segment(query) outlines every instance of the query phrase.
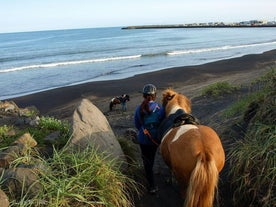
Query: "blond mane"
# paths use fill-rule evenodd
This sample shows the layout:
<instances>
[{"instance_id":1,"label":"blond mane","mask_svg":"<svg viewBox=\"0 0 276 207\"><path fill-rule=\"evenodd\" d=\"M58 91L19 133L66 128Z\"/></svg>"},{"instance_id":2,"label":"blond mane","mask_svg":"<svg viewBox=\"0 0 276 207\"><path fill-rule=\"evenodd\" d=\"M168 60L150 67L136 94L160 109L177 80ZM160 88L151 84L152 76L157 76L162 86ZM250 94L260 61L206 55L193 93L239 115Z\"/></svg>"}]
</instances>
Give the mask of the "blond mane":
<instances>
[{"instance_id":1,"label":"blond mane","mask_svg":"<svg viewBox=\"0 0 276 207\"><path fill-rule=\"evenodd\" d=\"M223 167L225 162L225 153L220 139L217 134L212 128L203 125L186 122L185 118L187 114L183 114L183 111L177 111L181 109L187 113L191 113L191 101L185 96L176 92L172 89L168 89L163 91L162 97L163 105L165 109L167 117L171 115L165 123L174 125L163 135L160 147L160 151L163 159L167 165L172 171L179 185L180 192L185 201L184 207L212 207L217 189L219 174Z\"/></svg>"},{"instance_id":2,"label":"blond mane","mask_svg":"<svg viewBox=\"0 0 276 207\"><path fill-rule=\"evenodd\" d=\"M167 116L172 113L176 112L176 110L181 108L182 109L187 113L191 113L191 101L187 97L182 94L178 93L172 89L171 88L167 88L169 89L164 90L162 94L162 103L165 107L166 113Z\"/></svg>"}]
</instances>

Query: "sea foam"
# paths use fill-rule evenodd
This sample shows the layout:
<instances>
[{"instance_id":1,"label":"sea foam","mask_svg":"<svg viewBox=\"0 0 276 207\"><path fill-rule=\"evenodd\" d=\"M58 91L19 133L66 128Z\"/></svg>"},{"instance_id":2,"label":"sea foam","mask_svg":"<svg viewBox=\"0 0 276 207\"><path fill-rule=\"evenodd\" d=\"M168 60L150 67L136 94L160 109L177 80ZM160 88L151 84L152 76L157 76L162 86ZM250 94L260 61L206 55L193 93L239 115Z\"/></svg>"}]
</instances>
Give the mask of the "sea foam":
<instances>
[{"instance_id":1,"label":"sea foam","mask_svg":"<svg viewBox=\"0 0 276 207\"><path fill-rule=\"evenodd\" d=\"M100 58L96 59L80 60L74 61L58 62L46 64L42 64L30 65L23 66L11 68L3 69L0 70L0 73L5 73L12 72L29 69L42 68L46 68L62 66L71 65L81 64L92 63L100 62L113 61L119 60L134 59L139 58L142 56L140 55L135 55L131 56L126 56L116 57Z\"/></svg>"}]
</instances>

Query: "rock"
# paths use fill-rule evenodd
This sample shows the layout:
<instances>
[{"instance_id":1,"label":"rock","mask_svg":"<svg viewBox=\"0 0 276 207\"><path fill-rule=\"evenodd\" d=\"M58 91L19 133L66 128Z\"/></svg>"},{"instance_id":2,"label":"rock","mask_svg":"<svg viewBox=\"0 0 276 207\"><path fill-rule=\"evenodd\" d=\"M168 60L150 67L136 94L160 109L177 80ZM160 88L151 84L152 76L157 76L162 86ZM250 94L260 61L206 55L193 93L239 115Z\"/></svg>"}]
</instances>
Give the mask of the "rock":
<instances>
[{"instance_id":1,"label":"rock","mask_svg":"<svg viewBox=\"0 0 276 207\"><path fill-rule=\"evenodd\" d=\"M34 120L31 120L30 125L31 126L38 126L40 121L40 117L38 116L36 116Z\"/></svg>"},{"instance_id":2,"label":"rock","mask_svg":"<svg viewBox=\"0 0 276 207\"><path fill-rule=\"evenodd\" d=\"M35 147L37 144L36 140L34 139L33 138L29 133L26 133L24 134L19 138L15 141L14 140L14 144L22 144L27 147Z\"/></svg>"},{"instance_id":3,"label":"rock","mask_svg":"<svg viewBox=\"0 0 276 207\"><path fill-rule=\"evenodd\" d=\"M5 134L6 137L11 137L16 135L16 130L12 128L10 128Z\"/></svg>"},{"instance_id":4,"label":"rock","mask_svg":"<svg viewBox=\"0 0 276 207\"><path fill-rule=\"evenodd\" d=\"M1 185L5 188L9 189L9 191L13 193L16 197L19 197L23 193L24 195L28 195L28 197L32 197L35 196L40 189L41 187L38 176L35 174L33 169L25 168L9 168L11 169L6 169L2 174L2 183Z\"/></svg>"},{"instance_id":5,"label":"rock","mask_svg":"<svg viewBox=\"0 0 276 207\"><path fill-rule=\"evenodd\" d=\"M15 106L14 105L10 105L8 106L3 110L6 112L11 112L15 110Z\"/></svg>"},{"instance_id":6,"label":"rock","mask_svg":"<svg viewBox=\"0 0 276 207\"><path fill-rule=\"evenodd\" d=\"M134 128L129 128L125 131L124 136L124 137L132 141L133 143L138 144L139 142L138 143L137 130Z\"/></svg>"},{"instance_id":7,"label":"rock","mask_svg":"<svg viewBox=\"0 0 276 207\"><path fill-rule=\"evenodd\" d=\"M22 148L24 148L24 146L22 145L18 145L14 146L11 146L9 147L4 151L0 153L0 167L7 167L16 159Z\"/></svg>"},{"instance_id":8,"label":"rock","mask_svg":"<svg viewBox=\"0 0 276 207\"><path fill-rule=\"evenodd\" d=\"M69 143L69 148L82 149L87 148L85 147L90 146L96 149L100 152L108 154L109 158L114 159L120 159L120 161L125 161L125 157L118 141L106 118L100 110L87 99L83 99L75 110L73 114L72 121L72 137Z\"/></svg>"},{"instance_id":9,"label":"rock","mask_svg":"<svg viewBox=\"0 0 276 207\"><path fill-rule=\"evenodd\" d=\"M9 205L9 201L7 196L0 188L0 207L8 207Z\"/></svg>"},{"instance_id":10,"label":"rock","mask_svg":"<svg viewBox=\"0 0 276 207\"><path fill-rule=\"evenodd\" d=\"M51 143L49 144L56 142L58 139L60 135L60 131L55 131L47 135L44 139L44 141L47 143Z\"/></svg>"},{"instance_id":11,"label":"rock","mask_svg":"<svg viewBox=\"0 0 276 207\"><path fill-rule=\"evenodd\" d=\"M0 101L0 110L5 113L17 113L19 108L13 101Z\"/></svg>"},{"instance_id":12,"label":"rock","mask_svg":"<svg viewBox=\"0 0 276 207\"><path fill-rule=\"evenodd\" d=\"M37 145L37 143L32 137L29 133L25 133L19 138L10 146L5 150L1 152L0 153L0 167L6 167L10 165L12 161L13 161L20 155L24 155L24 154L29 147L33 147Z\"/></svg>"},{"instance_id":13,"label":"rock","mask_svg":"<svg viewBox=\"0 0 276 207\"><path fill-rule=\"evenodd\" d=\"M20 107L19 112L19 116L32 117L37 117L35 116L39 115L39 110L34 106L28 106L28 107L21 109Z\"/></svg>"}]
</instances>

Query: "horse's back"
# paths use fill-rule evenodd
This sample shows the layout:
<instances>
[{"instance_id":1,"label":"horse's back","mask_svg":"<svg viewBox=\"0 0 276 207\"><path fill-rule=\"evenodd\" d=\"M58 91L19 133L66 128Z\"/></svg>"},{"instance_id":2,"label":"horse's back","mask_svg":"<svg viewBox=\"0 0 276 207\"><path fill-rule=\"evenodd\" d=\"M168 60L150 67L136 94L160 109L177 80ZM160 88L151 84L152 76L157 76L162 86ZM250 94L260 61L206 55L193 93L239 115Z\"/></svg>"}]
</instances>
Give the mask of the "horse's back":
<instances>
[{"instance_id":1,"label":"horse's back","mask_svg":"<svg viewBox=\"0 0 276 207\"><path fill-rule=\"evenodd\" d=\"M194 168L197 162L197 158L204 148L198 128L196 125L183 125L172 129L164 136L160 148L162 156L167 165L172 168L174 172L176 177L180 177L184 176L188 180L190 174Z\"/></svg>"},{"instance_id":2,"label":"horse's back","mask_svg":"<svg viewBox=\"0 0 276 207\"><path fill-rule=\"evenodd\" d=\"M224 165L225 161L225 155L223 147L220 139L216 132L211 128L207 126L201 125L199 125L198 128L201 135L203 144L206 151L209 152L214 159L219 172L221 171Z\"/></svg>"},{"instance_id":3,"label":"horse's back","mask_svg":"<svg viewBox=\"0 0 276 207\"><path fill-rule=\"evenodd\" d=\"M215 131L209 127L201 125L189 125L184 125L171 129L164 137L161 144L160 149L164 160L168 166L172 168L175 173L181 172L184 176L184 177L188 179L190 174L193 170L200 155L204 160L207 155L215 160L216 166L220 172L224 164L225 157L223 148L220 139Z\"/></svg>"}]
</instances>

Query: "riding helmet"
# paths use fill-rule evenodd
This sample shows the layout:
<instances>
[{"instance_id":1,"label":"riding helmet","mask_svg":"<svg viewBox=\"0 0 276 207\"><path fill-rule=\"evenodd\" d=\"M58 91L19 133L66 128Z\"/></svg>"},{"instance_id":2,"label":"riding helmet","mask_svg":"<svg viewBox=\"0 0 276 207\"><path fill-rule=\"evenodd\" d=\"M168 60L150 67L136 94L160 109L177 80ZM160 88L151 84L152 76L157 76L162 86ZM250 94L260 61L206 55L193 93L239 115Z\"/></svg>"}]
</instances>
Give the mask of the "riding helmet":
<instances>
[{"instance_id":1,"label":"riding helmet","mask_svg":"<svg viewBox=\"0 0 276 207\"><path fill-rule=\"evenodd\" d=\"M146 95L155 95L156 93L156 87L152 84L146 84L143 88L143 94Z\"/></svg>"}]
</instances>

